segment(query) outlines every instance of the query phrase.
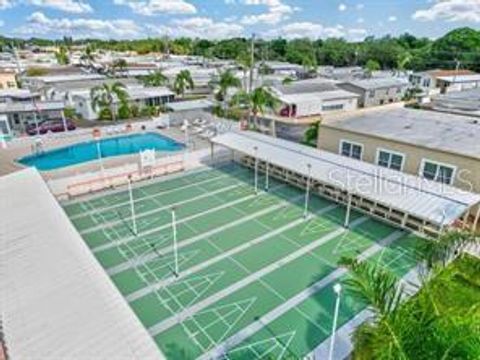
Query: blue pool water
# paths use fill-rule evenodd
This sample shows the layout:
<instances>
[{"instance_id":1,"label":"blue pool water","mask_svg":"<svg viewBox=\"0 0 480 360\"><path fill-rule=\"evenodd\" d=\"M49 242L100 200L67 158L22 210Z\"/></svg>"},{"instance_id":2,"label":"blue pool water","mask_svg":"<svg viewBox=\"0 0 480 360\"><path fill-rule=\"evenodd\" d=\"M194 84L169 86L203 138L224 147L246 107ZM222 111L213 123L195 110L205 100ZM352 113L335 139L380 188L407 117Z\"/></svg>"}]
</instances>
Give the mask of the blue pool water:
<instances>
[{"instance_id":1,"label":"blue pool water","mask_svg":"<svg viewBox=\"0 0 480 360\"><path fill-rule=\"evenodd\" d=\"M164 152L172 152L181 150L184 146L171 139L155 133L144 133L117 137L100 140L100 147L101 157L104 158L122 155L134 154L147 149L153 149ZM19 163L28 166L34 166L40 170L53 170L98 159L97 145L96 141L89 141L44 152L40 154L26 156L18 160Z\"/></svg>"}]
</instances>

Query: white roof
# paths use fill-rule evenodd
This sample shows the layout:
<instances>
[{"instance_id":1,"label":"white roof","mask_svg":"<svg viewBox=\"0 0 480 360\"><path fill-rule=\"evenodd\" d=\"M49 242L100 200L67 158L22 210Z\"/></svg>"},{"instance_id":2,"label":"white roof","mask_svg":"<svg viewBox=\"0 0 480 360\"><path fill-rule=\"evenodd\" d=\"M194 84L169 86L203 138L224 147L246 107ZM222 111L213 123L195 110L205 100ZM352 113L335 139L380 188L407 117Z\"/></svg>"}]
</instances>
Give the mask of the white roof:
<instances>
[{"instance_id":1,"label":"white roof","mask_svg":"<svg viewBox=\"0 0 480 360\"><path fill-rule=\"evenodd\" d=\"M126 90L129 96L129 98L134 100L139 99L144 99L175 95L172 91L166 87L127 87Z\"/></svg>"},{"instance_id":2,"label":"white roof","mask_svg":"<svg viewBox=\"0 0 480 360\"><path fill-rule=\"evenodd\" d=\"M439 225L446 225L461 217L466 210L480 202L480 195L462 191L456 188L371 164L335 154L315 149L291 142L252 132L231 132L212 138L213 142L251 156L257 155L259 159L292 171L308 176L308 164L311 164L311 174L312 178L323 183L344 189L351 193L423 219Z\"/></svg>"},{"instance_id":3,"label":"white roof","mask_svg":"<svg viewBox=\"0 0 480 360\"><path fill-rule=\"evenodd\" d=\"M456 83L471 82L476 82L480 81L480 74L471 74L469 75L447 76L442 77L438 77L437 79L448 82Z\"/></svg>"},{"instance_id":4,"label":"white roof","mask_svg":"<svg viewBox=\"0 0 480 360\"><path fill-rule=\"evenodd\" d=\"M334 90L332 91L327 91L310 93L283 95L279 97L280 101L287 104L297 104L316 102L320 102L333 100L356 98L360 96L358 94L343 90Z\"/></svg>"},{"instance_id":5,"label":"white roof","mask_svg":"<svg viewBox=\"0 0 480 360\"><path fill-rule=\"evenodd\" d=\"M66 74L64 75L50 75L34 77L29 77L29 79L40 81L46 83L65 82L74 81L97 80L106 79L106 76L98 74Z\"/></svg>"},{"instance_id":6,"label":"white roof","mask_svg":"<svg viewBox=\"0 0 480 360\"><path fill-rule=\"evenodd\" d=\"M166 106L173 111L185 111L196 110L205 109L213 107L213 102L205 99L200 99L196 100L185 101L171 102L166 105Z\"/></svg>"},{"instance_id":7,"label":"white roof","mask_svg":"<svg viewBox=\"0 0 480 360\"><path fill-rule=\"evenodd\" d=\"M4 338L11 359L90 359L151 360L164 358L157 346L91 253L51 193L36 169L31 168L0 178L0 230L0 261L1 265L0 288L1 297L0 308Z\"/></svg>"}]
</instances>

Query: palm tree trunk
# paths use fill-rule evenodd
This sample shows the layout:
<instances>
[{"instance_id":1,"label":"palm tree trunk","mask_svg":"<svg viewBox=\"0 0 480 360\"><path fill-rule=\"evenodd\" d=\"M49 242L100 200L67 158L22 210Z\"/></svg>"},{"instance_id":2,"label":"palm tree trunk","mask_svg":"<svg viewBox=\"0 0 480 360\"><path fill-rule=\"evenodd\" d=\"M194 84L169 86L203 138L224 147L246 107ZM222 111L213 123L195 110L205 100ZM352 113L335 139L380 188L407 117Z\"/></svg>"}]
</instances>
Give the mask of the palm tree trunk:
<instances>
[{"instance_id":1,"label":"palm tree trunk","mask_svg":"<svg viewBox=\"0 0 480 360\"><path fill-rule=\"evenodd\" d=\"M115 105L113 102L110 107L111 114L112 120L115 124L116 122L115 106Z\"/></svg>"}]
</instances>

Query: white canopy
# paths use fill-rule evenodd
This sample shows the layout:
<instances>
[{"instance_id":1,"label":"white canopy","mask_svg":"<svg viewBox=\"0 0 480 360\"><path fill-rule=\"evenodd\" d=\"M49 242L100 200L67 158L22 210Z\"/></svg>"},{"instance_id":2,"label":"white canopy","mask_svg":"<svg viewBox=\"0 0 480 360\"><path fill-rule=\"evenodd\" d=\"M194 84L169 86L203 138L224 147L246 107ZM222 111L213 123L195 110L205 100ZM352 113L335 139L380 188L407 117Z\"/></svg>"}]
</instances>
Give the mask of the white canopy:
<instances>
[{"instance_id":1,"label":"white canopy","mask_svg":"<svg viewBox=\"0 0 480 360\"><path fill-rule=\"evenodd\" d=\"M1 296L0 311L6 348L11 359L86 359L153 360L164 358L157 346L91 253L47 187L37 170L30 168L25 170L0 178L0 272L0 292Z\"/></svg>"},{"instance_id":2,"label":"white canopy","mask_svg":"<svg viewBox=\"0 0 480 360\"><path fill-rule=\"evenodd\" d=\"M315 149L291 142L252 132L231 132L213 138L212 142L251 156L256 156L261 160L303 175L308 177L308 165L311 165L311 178L323 183L336 187L396 210L407 213L440 226L450 224L461 216L469 209L480 202L480 195L466 192L454 187L427 180L419 177L388 169L339 155Z\"/></svg>"}]
</instances>

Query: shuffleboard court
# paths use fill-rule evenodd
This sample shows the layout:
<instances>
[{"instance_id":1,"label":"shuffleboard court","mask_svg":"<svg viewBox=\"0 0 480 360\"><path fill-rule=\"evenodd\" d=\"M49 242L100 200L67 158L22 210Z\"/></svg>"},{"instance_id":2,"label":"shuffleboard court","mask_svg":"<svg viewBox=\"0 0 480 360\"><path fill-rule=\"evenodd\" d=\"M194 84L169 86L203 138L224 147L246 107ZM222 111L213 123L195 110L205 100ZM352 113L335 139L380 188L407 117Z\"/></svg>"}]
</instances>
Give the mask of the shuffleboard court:
<instances>
[{"instance_id":1,"label":"shuffleboard court","mask_svg":"<svg viewBox=\"0 0 480 360\"><path fill-rule=\"evenodd\" d=\"M403 277L415 266L415 248L419 238L359 213L352 212L348 230L343 226L346 211L344 206L315 195L309 196L308 217L304 217L304 190L270 178L268 191L264 189L265 175L258 176L258 192L254 191L254 172L234 163L214 168L207 168L133 187L137 234L134 229L128 190L108 192L65 204L65 210L91 250L164 354L170 359L222 358L229 359L302 358L310 354L331 335L333 311L336 297L331 286L348 278L348 272L338 266L338 261L345 256L369 259ZM366 308L347 292L342 295L338 328ZM172 208L175 208L176 224L172 226ZM177 241L176 252L174 245L174 229ZM179 272L174 272L177 263Z\"/></svg>"}]
</instances>

